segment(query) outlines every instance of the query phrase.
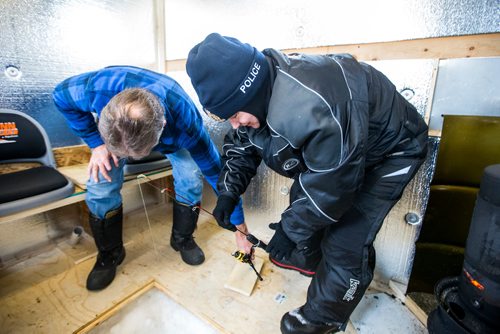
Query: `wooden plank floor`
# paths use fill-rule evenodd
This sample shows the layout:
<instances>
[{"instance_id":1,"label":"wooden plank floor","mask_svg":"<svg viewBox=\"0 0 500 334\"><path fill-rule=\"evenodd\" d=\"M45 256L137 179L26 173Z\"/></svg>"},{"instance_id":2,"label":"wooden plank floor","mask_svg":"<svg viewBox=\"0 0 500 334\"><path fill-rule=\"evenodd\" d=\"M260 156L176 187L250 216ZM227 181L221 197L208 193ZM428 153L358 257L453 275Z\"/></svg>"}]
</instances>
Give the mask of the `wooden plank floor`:
<instances>
[{"instance_id":1,"label":"wooden plank floor","mask_svg":"<svg viewBox=\"0 0 500 334\"><path fill-rule=\"evenodd\" d=\"M123 264L118 268L117 277L109 287L99 292L90 292L85 289L86 278L95 261L95 248L92 240L86 239L71 250L65 240L54 241L54 247L16 265L0 270L0 333L70 333L91 328L131 300L140 291L144 291L153 284L164 292L175 302L222 333L280 333L279 322L284 313L305 303L307 288L311 279L292 271L280 269L271 264L262 250L257 249L257 255L265 260L261 271L264 281L258 281L250 297L223 287L237 262L230 254L235 250L234 236L229 232L218 227L210 217L202 213L195 235L197 242L205 252L206 262L199 266L190 266L181 261L179 254L170 247L169 242L171 227L171 203L166 203L148 208L152 234L149 229L144 211L139 210L126 215L124 225L124 239L127 255ZM268 242L273 232L265 227L248 225L252 233ZM392 290L373 281L367 294L383 291L392 295ZM371 324L374 334L384 330L385 324ZM350 321L345 333L354 334L358 332ZM385 306L367 312L367 316L373 316L373 312L384 312ZM396 327L407 328L408 324L400 321ZM412 334L426 332L421 327ZM399 328L389 333L400 333ZM249 221L259 221L257 216ZM418 321L414 316L410 323ZM398 308L406 308L403 303Z\"/></svg>"},{"instance_id":2,"label":"wooden plank floor","mask_svg":"<svg viewBox=\"0 0 500 334\"><path fill-rule=\"evenodd\" d=\"M126 215L124 236L127 254L125 261L119 268L117 276L111 286L100 292L90 292L85 289L86 278L94 263L94 257L78 263L58 247L0 272L0 333L70 333L76 331L135 292L153 281L162 286L170 297L196 315L228 333L279 333L279 322L284 313L304 303L310 279L295 272L279 269L270 264L263 252L258 254L267 259L261 272L265 281L258 281L252 295L248 297L223 287L237 260L229 254L235 250L234 236L229 232L220 228L207 217L201 216L198 229L195 234L196 240L205 252L206 260L204 264L195 267L184 264L177 253L168 244L171 227L171 203L148 209L158 254L154 248L143 210Z\"/></svg>"}]
</instances>

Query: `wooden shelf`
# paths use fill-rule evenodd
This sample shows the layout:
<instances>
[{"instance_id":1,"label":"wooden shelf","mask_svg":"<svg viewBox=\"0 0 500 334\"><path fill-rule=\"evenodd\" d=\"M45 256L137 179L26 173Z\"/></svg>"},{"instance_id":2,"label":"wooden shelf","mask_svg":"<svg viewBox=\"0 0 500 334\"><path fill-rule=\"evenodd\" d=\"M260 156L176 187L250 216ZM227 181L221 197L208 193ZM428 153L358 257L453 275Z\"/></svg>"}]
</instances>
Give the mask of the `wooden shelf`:
<instances>
[{"instance_id":1,"label":"wooden shelf","mask_svg":"<svg viewBox=\"0 0 500 334\"><path fill-rule=\"evenodd\" d=\"M61 207L79 202L84 201L86 193L85 187L86 179L86 168L87 164L79 164L81 165L68 166L59 168L58 170L69 178L75 185L75 192L71 195L63 199L27 210L0 217L0 224L27 217L36 214L52 210ZM142 184L143 183L158 179L172 175L172 168L164 169L148 172L143 174L148 178L138 178L134 175L126 176L123 188L137 185L137 179Z\"/></svg>"}]
</instances>

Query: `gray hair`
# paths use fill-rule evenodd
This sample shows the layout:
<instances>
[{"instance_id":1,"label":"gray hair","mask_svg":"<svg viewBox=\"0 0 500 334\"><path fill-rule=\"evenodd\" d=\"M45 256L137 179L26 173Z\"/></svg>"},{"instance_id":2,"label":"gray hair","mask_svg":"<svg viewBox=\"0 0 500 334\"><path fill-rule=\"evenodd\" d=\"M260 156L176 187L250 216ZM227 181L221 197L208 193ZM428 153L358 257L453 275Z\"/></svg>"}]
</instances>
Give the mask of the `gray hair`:
<instances>
[{"instance_id":1,"label":"gray hair","mask_svg":"<svg viewBox=\"0 0 500 334\"><path fill-rule=\"evenodd\" d=\"M157 96L145 89L137 88L127 89L114 96L104 108L101 113L98 123L99 132L109 151L114 154L120 157L126 157L130 156L136 158L147 156L158 142L165 123L164 109Z\"/></svg>"}]
</instances>

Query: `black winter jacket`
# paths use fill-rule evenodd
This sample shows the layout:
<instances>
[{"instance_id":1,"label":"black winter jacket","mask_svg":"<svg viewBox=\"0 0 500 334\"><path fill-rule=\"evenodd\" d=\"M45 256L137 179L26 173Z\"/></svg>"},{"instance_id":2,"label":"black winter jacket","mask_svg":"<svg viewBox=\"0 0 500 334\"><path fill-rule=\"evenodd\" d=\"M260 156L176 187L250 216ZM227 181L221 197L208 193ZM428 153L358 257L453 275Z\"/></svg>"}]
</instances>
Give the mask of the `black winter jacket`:
<instances>
[{"instance_id":1,"label":"black winter jacket","mask_svg":"<svg viewBox=\"0 0 500 334\"><path fill-rule=\"evenodd\" d=\"M365 169L379 162L392 153L397 153L399 157L422 155L426 142L416 142L415 148L401 152L396 152L399 143L427 131L427 126L414 107L397 92L395 86L381 73L367 64L357 62L351 55L286 55L274 49L265 49L264 53L272 63L274 79L266 123L259 128L241 127L228 133L223 148L223 168L218 184L219 193L234 196L243 194L262 160L274 171L295 180L290 196L290 206L281 214L283 228L291 239L299 244L318 230L337 221L350 206L362 184Z\"/></svg>"}]
</instances>

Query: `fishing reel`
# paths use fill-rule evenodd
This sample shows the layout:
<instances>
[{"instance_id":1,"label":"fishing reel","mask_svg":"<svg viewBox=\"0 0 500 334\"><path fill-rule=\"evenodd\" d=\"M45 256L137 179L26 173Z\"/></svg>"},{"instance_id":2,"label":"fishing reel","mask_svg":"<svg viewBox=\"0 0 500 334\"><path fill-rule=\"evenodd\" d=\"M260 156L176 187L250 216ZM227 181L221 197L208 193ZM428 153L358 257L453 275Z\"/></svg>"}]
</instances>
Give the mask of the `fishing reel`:
<instances>
[{"instance_id":1,"label":"fishing reel","mask_svg":"<svg viewBox=\"0 0 500 334\"><path fill-rule=\"evenodd\" d=\"M255 245L254 247L253 245L251 253L246 253L242 251L237 250L233 253L231 255L236 258L240 262L249 264L250 266L256 274L260 281L263 281L263 279L259 272L256 269L252 261L252 257Z\"/></svg>"}]
</instances>

